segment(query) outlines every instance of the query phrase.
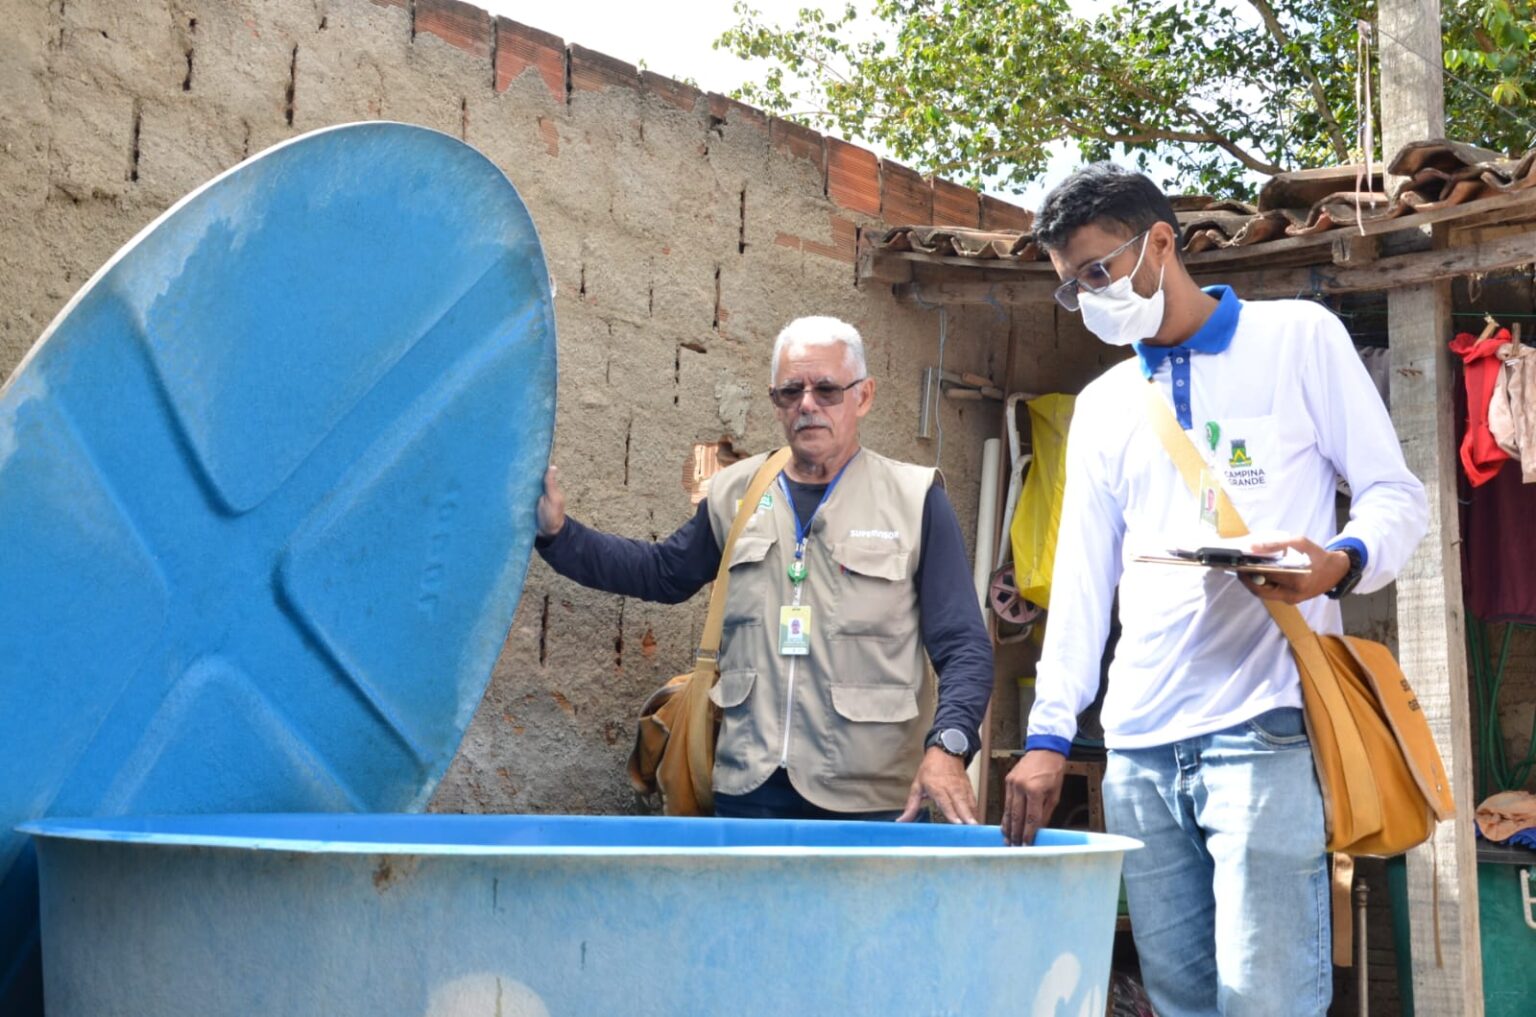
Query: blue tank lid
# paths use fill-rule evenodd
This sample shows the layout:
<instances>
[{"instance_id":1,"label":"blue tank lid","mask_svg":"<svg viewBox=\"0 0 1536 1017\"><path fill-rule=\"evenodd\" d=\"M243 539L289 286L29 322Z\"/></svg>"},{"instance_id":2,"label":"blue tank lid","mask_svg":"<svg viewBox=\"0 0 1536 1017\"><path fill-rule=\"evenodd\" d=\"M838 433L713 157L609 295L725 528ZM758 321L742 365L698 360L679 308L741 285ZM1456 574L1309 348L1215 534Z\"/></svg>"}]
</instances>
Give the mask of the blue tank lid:
<instances>
[{"instance_id":1,"label":"blue tank lid","mask_svg":"<svg viewBox=\"0 0 1536 1017\"><path fill-rule=\"evenodd\" d=\"M421 808L451 761L505 639L525 576L553 427L556 386L555 335L549 277L531 217L504 174L474 149L438 131L371 122L318 131L265 151L190 194L121 249L68 304L0 392L0 909L0 1012L20 1013L36 1005L36 884L32 848L16 824L50 815L251 811L395 811Z\"/></svg>"}]
</instances>

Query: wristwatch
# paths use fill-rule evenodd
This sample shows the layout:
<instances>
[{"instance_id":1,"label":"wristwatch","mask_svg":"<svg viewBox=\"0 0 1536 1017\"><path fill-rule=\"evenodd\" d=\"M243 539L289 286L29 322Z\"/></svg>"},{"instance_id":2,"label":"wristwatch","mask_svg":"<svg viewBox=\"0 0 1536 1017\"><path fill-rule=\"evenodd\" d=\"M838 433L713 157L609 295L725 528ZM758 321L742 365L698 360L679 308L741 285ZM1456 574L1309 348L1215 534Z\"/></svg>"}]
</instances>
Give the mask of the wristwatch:
<instances>
[{"instance_id":1,"label":"wristwatch","mask_svg":"<svg viewBox=\"0 0 1536 1017\"><path fill-rule=\"evenodd\" d=\"M1341 551L1347 555L1350 563L1349 570L1337 585L1325 594L1331 599L1338 600L1351 592L1361 580L1364 564L1359 551L1351 546L1345 545L1334 549Z\"/></svg>"},{"instance_id":2,"label":"wristwatch","mask_svg":"<svg viewBox=\"0 0 1536 1017\"><path fill-rule=\"evenodd\" d=\"M925 743L924 748L938 747L948 754L964 759L971 749L968 736L961 729L947 728L931 733Z\"/></svg>"}]
</instances>

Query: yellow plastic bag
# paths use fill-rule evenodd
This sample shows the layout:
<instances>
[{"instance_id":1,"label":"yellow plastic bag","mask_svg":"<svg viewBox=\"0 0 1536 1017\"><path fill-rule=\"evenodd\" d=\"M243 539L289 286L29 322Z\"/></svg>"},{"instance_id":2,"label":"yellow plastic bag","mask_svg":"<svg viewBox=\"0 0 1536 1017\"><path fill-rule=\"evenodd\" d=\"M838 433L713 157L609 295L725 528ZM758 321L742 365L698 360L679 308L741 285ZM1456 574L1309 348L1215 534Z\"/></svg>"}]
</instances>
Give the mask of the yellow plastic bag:
<instances>
[{"instance_id":1,"label":"yellow plastic bag","mask_svg":"<svg viewBox=\"0 0 1536 1017\"><path fill-rule=\"evenodd\" d=\"M1040 396L1026 403L1030 416L1030 447L1032 456L1010 527L1016 585L1021 597L1043 608L1048 608L1057 535L1059 528L1066 475L1065 455L1068 429L1075 403L1074 395L1057 393Z\"/></svg>"}]
</instances>

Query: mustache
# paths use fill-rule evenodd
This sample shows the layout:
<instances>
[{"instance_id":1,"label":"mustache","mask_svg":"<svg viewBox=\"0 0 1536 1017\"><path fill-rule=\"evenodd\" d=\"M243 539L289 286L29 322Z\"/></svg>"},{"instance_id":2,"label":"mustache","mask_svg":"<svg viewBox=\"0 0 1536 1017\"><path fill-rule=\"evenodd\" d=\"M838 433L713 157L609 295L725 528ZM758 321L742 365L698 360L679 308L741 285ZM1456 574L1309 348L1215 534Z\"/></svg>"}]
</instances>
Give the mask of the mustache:
<instances>
[{"instance_id":1,"label":"mustache","mask_svg":"<svg viewBox=\"0 0 1536 1017\"><path fill-rule=\"evenodd\" d=\"M830 424L826 419L815 414L803 413L796 417L791 428L796 433L810 427L819 427L830 428Z\"/></svg>"}]
</instances>

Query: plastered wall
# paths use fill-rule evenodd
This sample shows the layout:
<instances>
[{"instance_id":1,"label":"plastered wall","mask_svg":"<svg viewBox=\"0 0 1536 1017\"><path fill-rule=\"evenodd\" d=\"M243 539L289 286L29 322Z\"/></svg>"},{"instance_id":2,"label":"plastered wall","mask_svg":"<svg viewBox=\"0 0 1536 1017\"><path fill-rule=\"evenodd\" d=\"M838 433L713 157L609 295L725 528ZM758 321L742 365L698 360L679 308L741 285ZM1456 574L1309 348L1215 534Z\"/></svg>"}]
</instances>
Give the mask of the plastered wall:
<instances>
[{"instance_id":1,"label":"plastered wall","mask_svg":"<svg viewBox=\"0 0 1536 1017\"><path fill-rule=\"evenodd\" d=\"M933 463L936 443L916 439L919 371L938 360L938 313L896 302L888 286L856 285L855 250L862 231L900 222L1027 227L1021 210L878 159L872 154L449 0L0 0L0 376L10 372L65 302L116 249L187 191L266 146L329 124L385 117L458 135L496 161L520 191L540 229L556 291L561 376L555 454L575 517L638 539L668 534L692 511L681 480L694 443L727 440L746 452L780 441L765 395L770 341L783 322L807 312L842 315L863 330L880 392L864 440L882 453ZM705 605L656 606L580 589L535 562L489 691L433 804L446 811L629 811L635 805L622 772L636 707L659 681L687 668ZM1060 345L1053 318L985 308L950 313L944 367L1002 378L1009 341L1030 352L1014 362L1014 379L1076 385L1097 351ZM997 404L941 402L944 472L969 541L975 524L981 439L999 429Z\"/></svg>"}]
</instances>

